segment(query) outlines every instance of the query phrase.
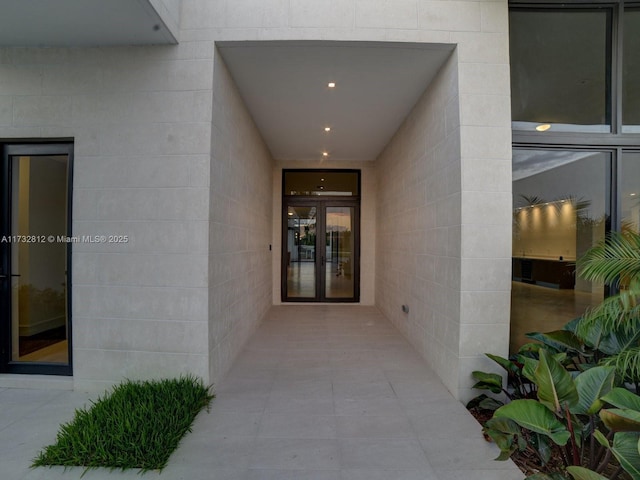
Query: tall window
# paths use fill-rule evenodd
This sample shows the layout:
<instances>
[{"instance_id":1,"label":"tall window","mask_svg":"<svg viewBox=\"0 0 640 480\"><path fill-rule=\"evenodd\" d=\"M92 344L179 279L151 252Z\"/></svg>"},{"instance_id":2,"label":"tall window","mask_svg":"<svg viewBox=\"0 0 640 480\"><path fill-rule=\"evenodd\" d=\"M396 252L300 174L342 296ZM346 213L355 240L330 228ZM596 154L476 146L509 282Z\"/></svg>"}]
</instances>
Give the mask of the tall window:
<instances>
[{"instance_id":1,"label":"tall window","mask_svg":"<svg viewBox=\"0 0 640 480\"><path fill-rule=\"evenodd\" d=\"M583 313L584 309L601 301L605 294L604 286L584 281L575 275L575 261L610 230L632 229L640 232L640 52L640 2L591 2L587 1L541 6L513 0L510 5L510 38L513 141L513 262L511 351L526 342L525 332L559 330L564 324Z\"/></svg>"},{"instance_id":2,"label":"tall window","mask_svg":"<svg viewBox=\"0 0 640 480\"><path fill-rule=\"evenodd\" d=\"M623 103L622 116L622 132L635 133L640 134L640 19L640 8L626 9L624 14L623 33L622 105Z\"/></svg>"}]
</instances>

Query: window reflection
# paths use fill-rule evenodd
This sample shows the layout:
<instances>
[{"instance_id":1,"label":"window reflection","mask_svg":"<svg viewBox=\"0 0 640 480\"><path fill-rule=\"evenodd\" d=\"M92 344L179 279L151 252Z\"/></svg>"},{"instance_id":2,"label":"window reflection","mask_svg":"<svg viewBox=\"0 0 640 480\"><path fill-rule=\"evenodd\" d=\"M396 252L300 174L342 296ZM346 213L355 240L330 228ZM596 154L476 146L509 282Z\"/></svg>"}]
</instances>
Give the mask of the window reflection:
<instances>
[{"instance_id":1,"label":"window reflection","mask_svg":"<svg viewBox=\"0 0 640 480\"><path fill-rule=\"evenodd\" d=\"M610 33L611 15L610 10L575 9L571 10L553 10L511 9L510 14L510 44L511 66L512 118L515 129L532 130L543 125L550 125L550 131L575 131L610 132L610 116L609 93Z\"/></svg>"},{"instance_id":2,"label":"window reflection","mask_svg":"<svg viewBox=\"0 0 640 480\"><path fill-rule=\"evenodd\" d=\"M625 152L622 161L621 190L620 194L621 214L621 220L622 230L631 230L636 232L640 232L640 152Z\"/></svg>"},{"instance_id":3,"label":"window reflection","mask_svg":"<svg viewBox=\"0 0 640 480\"><path fill-rule=\"evenodd\" d=\"M624 33L623 60L623 107L622 109L623 121L622 131L629 133L633 132L640 133L640 90L637 85L640 85L640 9L631 10L625 9L625 14L623 28Z\"/></svg>"},{"instance_id":4,"label":"window reflection","mask_svg":"<svg viewBox=\"0 0 640 480\"><path fill-rule=\"evenodd\" d=\"M515 149L513 153L513 274L510 348L513 353L528 340L524 334L534 331L550 331L562 328L564 324L582 314L587 307L598 304L604 297L604 289L602 285L587 281L575 276L575 262L592 246L604 237L609 221L608 189L611 158L610 153L587 151Z\"/></svg>"}]
</instances>

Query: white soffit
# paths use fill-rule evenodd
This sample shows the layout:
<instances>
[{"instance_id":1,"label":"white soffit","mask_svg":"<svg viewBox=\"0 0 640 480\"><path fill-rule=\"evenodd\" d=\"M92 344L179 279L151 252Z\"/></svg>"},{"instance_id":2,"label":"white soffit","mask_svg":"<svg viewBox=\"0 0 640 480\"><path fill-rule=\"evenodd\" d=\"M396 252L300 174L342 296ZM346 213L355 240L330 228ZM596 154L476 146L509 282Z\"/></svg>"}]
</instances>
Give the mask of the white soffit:
<instances>
[{"instance_id":1,"label":"white soffit","mask_svg":"<svg viewBox=\"0 0 640 480\"><path fill-rule=\"evenodd\" d=\"M171 13L177 11L174 7L175 1L161 0L14 0L2 2L0 17L0 46L45 47L82 47L128 45L177 44L177 19Z\"/></svg>"},{"instance_id":2,"label":"white soffit","mask_svg":"<svg viewBox=\"0 0 640 480\"><path fill-rule=\"evenodd\" d=\"M252 116L276 160L320 160L325 150L331 160L370 161L375 160L409 113L452 51L455 45L407 43L303 41L219 42L217 46ZM336 87L332 89L327 86L329 82L336 82ZM330 133L323 130L326 126L331 127Z\"/></svg>"}]
</instances>

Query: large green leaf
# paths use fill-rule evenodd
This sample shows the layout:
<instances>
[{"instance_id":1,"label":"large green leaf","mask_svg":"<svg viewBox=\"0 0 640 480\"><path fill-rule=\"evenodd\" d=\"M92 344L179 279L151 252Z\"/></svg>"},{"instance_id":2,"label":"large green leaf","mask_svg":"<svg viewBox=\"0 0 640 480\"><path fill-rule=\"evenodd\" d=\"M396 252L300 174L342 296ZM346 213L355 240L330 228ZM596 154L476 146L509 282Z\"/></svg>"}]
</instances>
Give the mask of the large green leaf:
<instances>
[{"instance_id":1,"label":"large green leaf","mask_svg":"<svg viewBox=\"0 0 640 480\"><path fill-rule=\"evenodd\" d=\"M556 350L561 351L565 351L569 350L579 352L583 351L583 345L579 338L572 332L567 330L558 330L544 333L537 332L527 333L526 336L539 341L546 345L551 347Z\"/></svg>"},{"instance_id":2,"label":"large green leaf","mask_svg":"<svg viewBox=\"0 0 640 480\"><path fill-rule=\"evenodd\" d=\"M518 444L514 441L514 437L521 435L520 427L512 420L508 418L495 418L495 417L487 421L483 430L485 434L489 436L500 449L501 453L495 460L500 461L504 461L510 458L511 454L518 449Z\"/></svg>"},{"instance_id":3,"label":"large green leaf","mask_svg":"<svg viewBox=\"0 0 640 480\"><path fill-rule=\"evenodd\" d=\"M529 380L535 383L535 370L537 369L539 361L537 359L521 356L517 358L522 361L523 365L522 372L523 376Z\"/></svg>"},{"instance_id":4,"label":"large green leaf","mask_svg":"<svg viewBox=\"0 0 640 480\"><path fill-rule=\"evenodd\" d=\"M611 430L616 432L620 431L627 432L640 432L640 412L628 409L605 409L600 411L600 417L605 425Z\"/></svg>"},{"instance_id":5,"label":"large green leaf","mask_svg":"<svg viewBox=\"0 0 640 480\"><path fill-rule=\"evenodd\" d=\"M487 353L485 355L506 370L509 374L517 374L521 369L513 362L506 358L491 354Z\"/></svg>"},{"instance_id":6,"label":"large green leaf","mask_svg":"<svg viewBox=\"0 0 640 480\"><path fill-rule=\"evenodd\" d=\"M611 447L612 452L626 472L628 472L633 480L640 480L640 453L638 447L640 439L640 433L622 432L615 433L612 449Z\"/></svg>"},{"instance_id":7,"label":"large green leaf","mask_svg":"<svg viewBox=\"0 0 640 480\"><path fill-rule=\"evenodd\" d=\"M575 379L575 385L578 392L579 399L578 404L571 409L572 413L592 415L598 412L603 407L602 397L611 391L614 385L615 377L615 367L600 367L592 368L578 375Z\"/></svg>"},{"instance_id":8,"label":"large green leaf","mask_svg":"<svg viewBox=\"0 0 640 480\"><path fill-rule=\"evenodd\" d=\"M598 443L604 447L609 448L610 446L608 439L606 437L600 430L596 429L593 433L593 437L595 438Z\"/></svg>"},{"instance_id":9,"label":"large green leaf","mask_svg":"<svg viewBox=\"0 0 640 480\"><path fill-rule=\"evenodd\" d=\"M565 405L572 407L578 403L578 393L573 379L568 371L543 348L540 352L540 357L538 365L535 372L535 382L538 386L538 397L541 403L554 412L560 413Z\"/></svg>"},{"instance_id":10,"label":"large green leaf","mask_svg":"<svg viewBox=\"0 0 640 480\"><path fill-rule=\"evenodd\" d=\"M480 401L478 405L481 408L487 410L494 411L504 405L504 403L500 401L493 398L487 397Z\"/></svg>"},{"instance_id":11,"label":"large green leaf","mask_svg":"<svg viewBox=\"0 0 640 480\"><path fill-rule=\"evenodd\" d=\"M576 480L607 480L607 478L593 471L583 467L577 466L570 466L566 469L572 476Z\"/></svg>"},{"instance_id":12,"label":"large green leaf","mask_svg":"<svg viewBox=\"0 0 640 480\"><path fill-rule=\"evenodd\" d=\"M530 440L531 444L536 451L538 455L543 466L547 464L551 458L552 452L552 445L550 439L545 435L536 433L531 436Z\"/></svg>"},{"instance_id":13,"label":"large green leaf","mask_svg":"<svg viewBox=\"0 0 640 480\"><path fill-rule=\"evenodd\" d=\"M480 371L473 371L472 374L473 378L477 380L477 384L474 384L472 388L485 390L489 390L493 393L498 393L502 392L502 383L503 379L500 375L493 373L488 373Z\"/></svg>"},{"instance_id":14,"label":"large green leaf","mask_svg":"<svg viewBox=\"0 0 640 480\"><path fill-rule=\"evenodd\" d=\"M624 388L616 387L604 396L603 395L602 400L618 408L630 409L640 411L640 396L637 395Z\"/></svg>"},{"instance_id":15,"label":"large green leaf","mask_svg":"<svg viewBox=\"0 0 640 480\"><path fill-rule=\"evenodd\" d=\"M574 333L587 345L592 348L599 349L602 341L603 332L601 323L596 322L586 325L583 321L583 317L580 317L568 323L564 328Z\"/></svg>"},{"instance_id":16,"label":"large green leaf","mask_svg":"<svg viewBox=\"0 0 640 480\"><path fill-rule=\"evenodd\" d=\"M555 472L550 474L542 473L537 473L533 475L526 477L526 479L524 480L566 480L566 477L560 473Z\"/></svg>"},{"instance_id":17,"label":"large green leaf","mask_svg":"<svg viewBox=\"0 0 640 480\"><path fill-rule=\"evenodd\" d=\"M512 435L518 435L521 433L520 428L516 422L507 417L494 417L486 422L485 426L488 428Z\"/></svg>"},{"instance_id":18,"label":"large green leaf","mask_svg":"<svg viewBox=\"0 0 640 480\"><path fill-rule=\"evenodd\" d=\"M599 350L608 355L615 355L627 349L637 345L640 340L640 329L634 329L634 330L627 332L621 330L617 332L606 335L602 337L598 346Z\"/></svg>"},{"instance_id":19,"label":"large green leaf","mask_svg":"<svg viewBox=\"0 0 640 480\"><path fill-rule=\"evenodd\" d=\"M522 427L537 433L539 433L549 436L557 445L565 445L570 437L570 433L551 411L539 402L531 399L525 399L521 400L515 400L508 404L498 409L494 414L494 418L499 418L504 417L512 420Z\"/></svg>"},{"instance_id":20,"label":"large green leaf","mask_svg":"<svg viewBox=\"0 0 640 480\"><path fill-rule=\"evenodd\" d=\"M535 355L537 356L537 352L542 348L545 348L540 343L534 342L528 342L530 343L526 343L520 347L517 353L520 354L528 356Z\"/></svg>"}]
</instances>

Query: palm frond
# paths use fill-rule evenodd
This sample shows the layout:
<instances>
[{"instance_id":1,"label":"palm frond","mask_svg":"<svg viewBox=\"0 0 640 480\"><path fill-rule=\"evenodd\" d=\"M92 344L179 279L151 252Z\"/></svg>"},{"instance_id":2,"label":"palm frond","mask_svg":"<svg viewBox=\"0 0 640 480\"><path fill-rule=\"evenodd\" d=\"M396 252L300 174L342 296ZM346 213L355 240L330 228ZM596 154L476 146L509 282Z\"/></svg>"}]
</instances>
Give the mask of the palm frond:
<instances>
[{"instance_id":1,"label":"palm frond","mask_svg":"<svg viewBox=\"0 0 640 480\"><path fill-rule=\"evenodd\" d=\"M640 328L640 305L637 300L640 294L640 290L625 290L614 296L607 298L598 305L587 310L583 315L582 319L576 327L577 334L582 338L592 334L596 330L602 332L603 335L616 332L621 332L628 334Z\"/></svg>"},{"instance_id":2,"label":"palm frond","mask_svg":"<svg viewBox=\"0 0 640 480\"><path fill-rule=\"evenodd\" d=\"M617 285L622 281L640 280L640 235L634 232L610 232L605 239L587 252L577 263L578 274L589 281L600 281L612 285Z\"/></svg>"},{"instance_id":3,"label":"palm frond","mask_svg":"<svg viewBox=\"0 0 640 480\"><path fill-rule=\"evenodd\" d=\"M640 382L640 346L626 349L616 355L602 359L601 365L614 366L619 377L625 381L635 383Z\"/></svg>"}]
</instances>

